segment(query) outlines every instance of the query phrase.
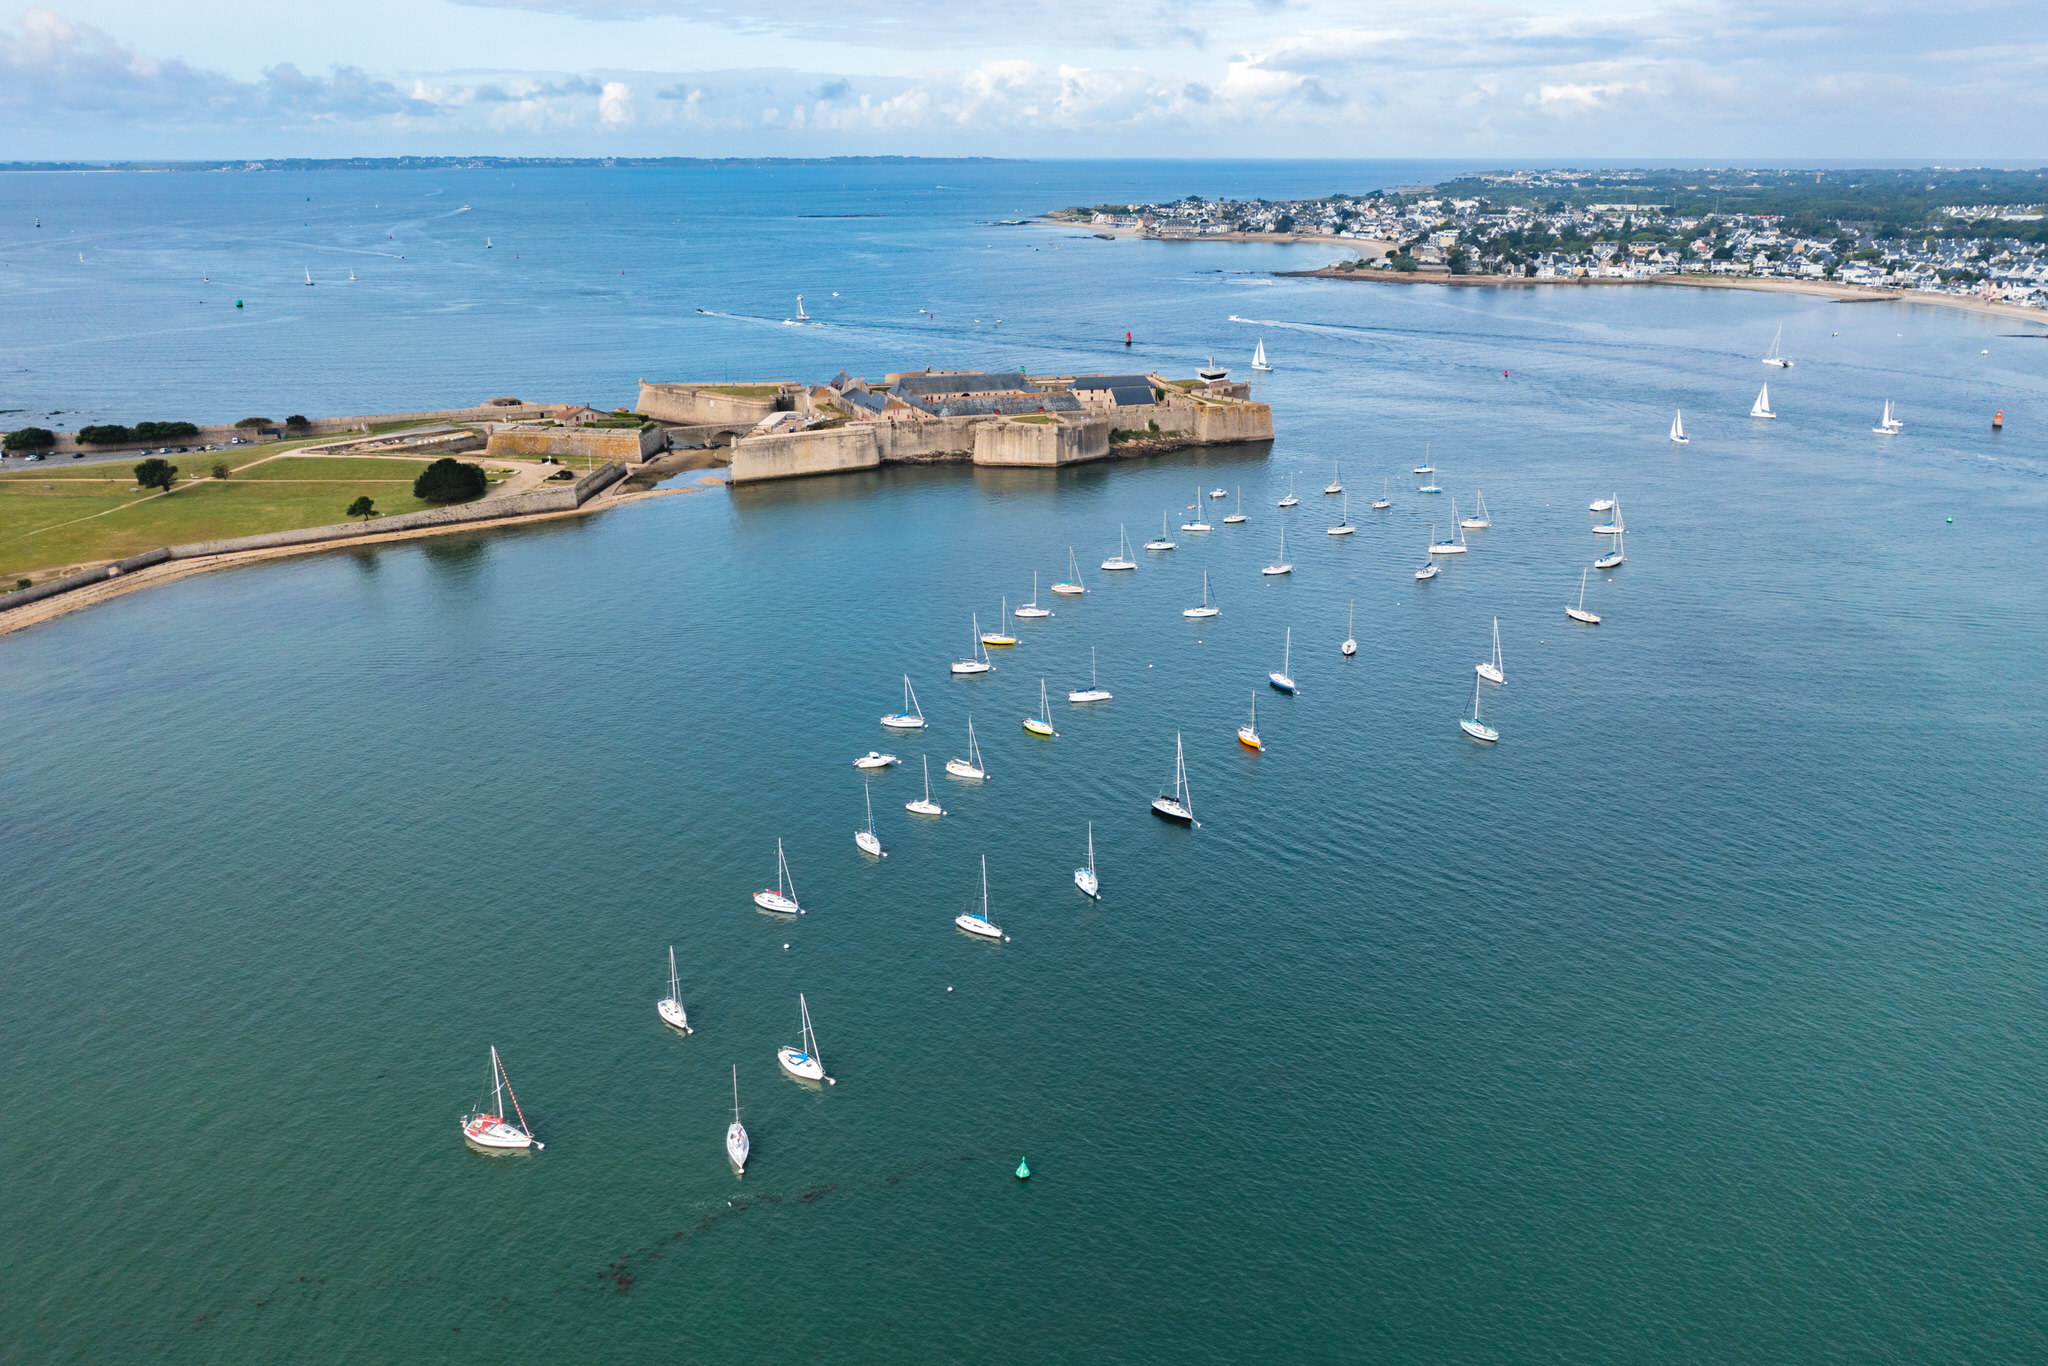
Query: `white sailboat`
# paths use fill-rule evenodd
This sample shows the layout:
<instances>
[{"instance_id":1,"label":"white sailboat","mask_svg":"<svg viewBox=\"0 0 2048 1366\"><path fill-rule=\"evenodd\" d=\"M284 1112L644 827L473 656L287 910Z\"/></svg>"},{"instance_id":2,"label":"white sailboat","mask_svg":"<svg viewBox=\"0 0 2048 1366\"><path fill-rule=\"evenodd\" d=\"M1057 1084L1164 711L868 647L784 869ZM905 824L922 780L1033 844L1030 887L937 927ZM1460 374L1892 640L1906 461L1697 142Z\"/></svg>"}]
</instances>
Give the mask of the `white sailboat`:
<instances>
[{"instance_id":1,"label":"white sailboat","mask_svg":"<svg viewBox=\"0 0 2048 1366\"><path fill-rule=\"evenodd\" d=\"M1333 478L1330 484L1323 491L1325 495L1336 495L1344 491L1341 481L1341 471L1333 462Z\"/></svg>"},{"instance_id":2,"label":"white sailboat","mask_svg":"<svg viewBox=\"0 0 2048 1366\"><path fill-rule=\"evenodd\" d=\"M877 770L900 763L899 757L893 755L871 750L865 755L857 758L852 762L857 769L866 770Z\"/></svg>"},{"instance_id":3,"label":"white sailboat","mask_svg":"<svg viewBox=\"0 0 2048 1366\"><path fill-rule=\"evenodd\" d=\"M1070 572L1068 580L1057 582L1050 587L1054 593L1064 595L1082 595L1086 591L1080 579L1074 548L1070 546Z\"/></svg>"},{"instance_id":4,"label":"white sailboat","mask_svg":"<svg viewBox=\"0 0 2048 1366\"><path fill-rule=\"evenodd\" d=\"M1342 495L1342 503L1339 523L1327 529L1326 534L1333 536L1344 536L1354 534L1356 529L1348 520L1348 491Z\"/></svg>"},{"instance_id":5,"label":"white sailboat","mask_svg":"<svg viewBox=\"0 0 2048 1366\"><path fill-rule=\"evenodd\" d=\"M1436 577L1441 570L1432 558L1426 558L1425 564L1415 571L1415 577L1417 581L1424 581ZM1435 541L1433 522L1430 535L1430 545L1434 547Z\"/></svg>"},{"instance_id":6,"label":"white sailboat","mask_svg":"<svg viewBox=\"0 0 2048 1366\"><path fill-rule=\"evenodd\" d=\"M792 318L784 319L784 325L799 326L810 322L811 318L805 311L803 305L803 296L799 294L796 298L797 302L796 315Z\"/></svg>"},{"instance_id":7,"label":"white sailboat","mask_svg":"<svg viewBox=\"0 0 2048 1366\"><path fill-rule=\"evenodd\" d=\"M1372 510L1380 511L1389 510L1392 506L1388 488L1390 484L1390 479L1383 479L1383 494L1381 499L1374 500L1371 505Z\"/></svg>"},{"instance_id":8,"label":"white sailboat","mask_svg":"<svg viewBox=\"0 0 2048 1366\"><path fill-rule=\"evenodd\" d=\"M309 266L305 270L305 284L309 287L314 286L315 282L311 276Z\"/></svg>"},{"instance_id":9,"label":"white sailboat","mask_svg":"<svg viewBox=\"0 0 2048 1366\"><path fill-rule=\"evenodd\" d=\"M1092 821L1088 826L1088 853L1086 866L1075 870L1074 881L1078 888L1091 898L1100 900L1100 885L1095 863L1092 840Z\"/></svg>"},{"instance_id":10,"label":"white sailboat","mask_svg":"<svg viewBox=\"0 0 2048 1366\"><path fill-rule=\"evenodd\" d=\"M1463 733L1478 741L1489 744L1496 743L1499 738L1498 731L1484 724L1480 716L1480 685L1476 679L1473 711L1471 716L1460 720L1460 727Z\"/></svg>"},{"instance_id":11,"label":"white sailboat","mask_svg":"<svg viewBox=\"0 0 2048 1366\"><path fill-rule=\"evenodd\" d=\"M1284 526L1281 531L1279 555L1275 562L1265 567L1262 571L1263 575L1272 576L1291 574L1293 566L1286 556Z\"/></svg>"},{"instance_id":12,"label":"white sailboat","mask_svg":"<svg viewBox=\"0 0 2048 1366\"><path fill-rule=\"evenodd\" d=\"M1256 704L1257 696L1255 688L1251 694L1251 709L1249 722L1238 729L1237 738L1242 745L1255 751L1263 752L1263 741L1256 728Z\"/></svg>"},{"instance_id":13,"label":"white sailboat","mask_svg":"<svg viewBox=\"0 0 2048 1366\"><path fill-rule=\"evenodd\" d=\"M979 910L971 909L955 918L955 925L972 935L994 940L1001 940L1003 936L1002 930L989 919L989 903L987 879L986 856L982 855L982 893Z\"/></svg>"},{"instance_id":14,"label":"white sailboat","mask_svg":"<svg viewBox=\"0 0 2048 1366\"><path fill-rule=\"evenodd\" d=\"M1347 622L1347 636L1341 647L1341 653L1347 657L1355 655L1357 648L1357 643L1355 639L1355 599L1350 606Z\"/></svg>"},{"instance_id":15,"label":"white sailboat","mask_svg":"<svg viewBox=\"0 0 2048 1366\"><path fill-rule=\"evenodd\" d=\"M968 751L966 759L950 758L945 766L948 776L970 781L985 781L988 775L976 739L970 714L968 722Z\"/></svg>"},{"instance_id":16,"label":"white sailboat","mask_svg":"<svg viewBox=\"0 0 2048 1366\"><path fill-rule=\"evenodd\" d=\"M1431 557L1466 554L1468 549L1464 539L1462 529L1458 529L1456 540L1442 543L1432 543L1429 549ZM1451 515L1455 527L1457 523L1457 511L1455 498L1452 499Z\"/></svg>"},{"instance_id":17,"label":"white sailboat","mask_svg":"<svg viewBox=\"0 0 2048 1366\"><path fill-rule=\"evenodd\" d=\"M1261 337L1256 346L1253 359L1250 367L1256 371L1271 372L1274 367L1268 363L1267 357Z\"/></svg>"},{"instance_id":18,"label":"white sailboat","mask_svg":"<svg viewBox=\"0 0 2048 1366\"><path fill-rule=\"evenodd\" d=\"M1783 368L1792 368L1793 361L1782 354L1781 345L1783 327L1780 323L1768 353L1761 359L1763 364Z\"/></svg>"},{"instance_id":19,"label":"white sailboat","mask_svg":"<svg viewBox=\"0 0 2048 1366\"><path fill-rule=\"evenodd\" d=\"M988 673L992 668L992 663L982 642L982 635L978 623L978 614L971 614L971 649L969 658L952 661L949 668L954 675L972 675Z\"/></svg>"},{"instance_id":20,"label":"white sailboat","mask_svg":"<svg viewBox=\"0 0 2048 1366\"><path fill-rule=\"evenodd\" d=\"M923 756L924 793L921 798L905 803L906 810L916 814L928 816L942 816L946 813L932 800L929 785L929 761L928 756Z\"/></svg>"},{"instance_id":21,"label":"white sailboat","mask_svg":"<svg viewBox=\"0 0 2048 1366\"><path fill-rule=\"evenodd\" d=\"M462 1117L461 1128L464 1141L476 1150L493 1153L543 1149L544 1145L534 1138L516 1099L496 1049L493 1045L490 1050L491 1076L489 1087L495 1100L488 1112L481 1103L469 1114ZM517 1124L501 1117L506 1097L511 1098Z\"/></svg>"},{"instance_id":22,"label":"white sailboat","mask_svg":"<svg viewBox=\"0 0 2048 1366\"><path fill-rule=\"evenodd\" d=\"M1577 606L1567 606L1566 614L1572 620L1586 624L1600 624L1601 619L1599 615L1583 608L1587 570L1582 570L1582 584L1580 597Z\"/></svg>"},{"instance_id":23,"label":"white sailboat","mask_svg":"<svg viewBox=\"0 0 2048 1366\"><path fill-rule=\"evenodd\" d=\"M1767 419L1774 419L1777 414L1771 409L1767 383L1761 388L1749 414L1752 418Z\"/></svg>"},{"instance_id":24,"label":"white sailboat","mask_svg":"<svg viewBox=\"0 0 2048 1366\"><path fill-rule=\"evenodd\" d=\"M1135 561L1130 559L1127 530L1120 524L1120 548L1116 555L1103 561L1100 567L1106 571L1133 570L1137 567Z\"/></svg>"},{"instance_id":25,"label":"white sailboat","mask_svg":"<svg viewBox=\"0 0 2048 1366\"><path fill-rule=\"evenodd\" d=\"M1012 647L1016 645L1016 637L1009 633L1008 621L1011 614L1007 606L1007 600L1004 596L999 609L999 628L994 631L982 633L980 638L983 645L990 647Z\"/></svg>"},{"instance_id":26,"label":"white sailboat","mask_svg":"<svg viewBox=\"0 0 2048 1366\"><path fill-rule=\"evenodd\" d=\"M1220 487L1210 490L1209 497L1212 499L1220 499L1228 496L1227 491Z\"/></svg>"},{"instance_id":27,"label":"white sailboat","mask_svg":"<svg viewBox=\"0 0 2048 1366\"><path fill-rule=\"evenodd\" d=\"M726 1137L726 1151L738 1174L742 1176L750 1153L750 1141L741 1121L737 1087L736 1064L733 1070L734 1116Z\"/></svg>"},{"instance_id":28,"label":"white sailboat","mask_svg":"<svg viewBox=\"0 0 2048 1366\"><path fill-rule=\"evenodd\" d=\"M1087 689L1078 689L1070 691L1068 695L1070 703L1090 703L1111 700L1112 694L1107 690L1100 687L1097 679L1095 647L1091 647L1091 683Z\"/></svg>"},{"instance_id":29,"label":"white sailboat","mask_svg":"<svg viewBox=\"0 0 2048 1366\"><path fill-rule=\"evenodd\" d=\"M1294 475L1290 472L1289 481L1289 489L1287 495L1282 499L1278 501L1277 506L1281 508L1289 508L1297 505L1298 499L1294 491Z\"/></svg>"},{"instance_id":30,"label":"white sailboat","mask_svg":"<svg viewBox=\"0 0 2048 1366\"><path fill-rule=\"evenodd\" d=\"M1896 418L1891 400L1886 399L1880 425L1872 429L1875 434L1898 435L1903 429L1903 422Z\"/></svg>"},{"instance_id":31,"label":"white sailboat","mask_svg":"<svg viewBox=\"0 0 2048 1366\"><path fill-rule=\"evenodd\" d=\"M1418 488L1418 493L1439 494L1444 490L1435 481L1435 468L1428 455L1429 443L1426 443L1426 455L1424 464L1415 468L1415 473L1424 476L1428 481Z\"/></svg>"},{"instance_id":32,"label":"white sailboat","mask_svg":"<svg viewBox=\"0 0 2048 1366\"><path fill-rule=\"evenodd\" d=\"M1670 441L1676 444L1689 444L1689 438L1684 432L1682 424L1682 411L1675 411L1669 437Z\"/></svg>"},{"instance_id":33,"label":"white sailboat","mask_svg":"<svg viewBox=\"0 0 2048 1366\"><path fill-rule=\"evenodd\" d=\"M798 1046L783 1046L777 1050L778 1063L787 1074L796 1079L836 1085L836 1081L825 1073L822 1057L818 1048L805 997L800 992L800 1040Z\"/></svg>"},{"instance_id":34,"label":"white sailboat","mask_svg":"<svg viewBox=\"0 0 2048 1366\"><path fill-rule=\"evenodd\" d=\"M1286 629L1282 671L1269 672L1269 683L1277 690L1291 695L1297 693L1297 686L1291 675L1291 626Z\"/></svg>"},{"instance_id":35,"label":"white sailboat","mask_svg":"<svg viewBox=\"0 0 2048 1366\"><path fill-rule=\"evenodd\" d=\"M800 914L804 913L798 901L781 840L777 839L777 851L778 879L775 888L760 890L753 894L754 901L761 909L780 914Z\"/></svg>"},{"instance_id":36,"label":"white sailboat","mask_svg":"<svg viewBox=\"0 0 2048 1366\"><path fill-rule=\"evenodd\" d=\"M1594 567L1604 570L1615 568L1625 562L1626 558L1623 548L1621 533L1617 532L1614 536L1610 552L1595 560Z\"/></svg>"},{"instance_id":37,"label":"white sailboat","mask_svg":"<svg viewBox=\"0 0 2048 1366\"><path fill-rule=\"evenodd\" d=\"M1162 529L1159 539L1145 543L1144 548L1148 551L1170 551L1175 549L1175 543L1168 538L1168 513L1163 511L1162 516Z\"/></svg>"},{"instance_id":38,"label":"white sailboat","mask_svg":"<svg viewBox=\"0 0 2048 1366\"><path fill-rule=\"evenodd\" d=\"M1172 795L1162 794L1153 800L1151 806L1155 813L1166 819L1191 826L1199 826L1193 814L1191 790L1188 784L1181 735L1176 734L1176 763Z\"/></svg>"},{"instance_id":39,"label":"white sailboat","mask_svg":"<svg viewBox=\"0 0 2048 1366\"><path fill-rule=\"evenodd\" d=\"M1014 615L1019 618L1028 619L1044 619L1053 615L1052 610L1040 607L1037 603L1038 573L1034 570L1034 585L1032 599L1015 610Z\"/></svg>"},{"instance_id":40,"label":"white sailboat","mask_svg":"<svg viewBox=\"0 0 2048 1366\"><path fill-rule=\"evenodd\" d=\"M887 728L901 730L921 730L927 725L915 698L914 690L907 675L903 676L904 698L904 708L899 713L883 715L880 719L880 724Z\"/></svg>"},{"instance_id":41,"label":"white sailboat","mask_svg":"<svg viewBox=\"0 0 2048 1366\"><path fill-rule=\"evenodd\" d=\"M664 1023L686 1034L693 1032L687 1021L687 1015L680 997L679 978L673 945L669 948L671 979L668 995L657 1002L657 1013Z\"/></svg>"},{"instance_id":42,"label":"white sailboat","mask_svg":"<svg viewBox=\"0 0 2048 1366\"><path fill-rule=\"evenodd\" d=\"M1183 610L1184 618L1197 619L1214 618L1221 610L1209 602L1208 572L1204 570L1204 593L1202 605Z\"/></svg>"},{"instance_id":43,"label":"white sailboat","mask_svg":"<svg viewBox=\"0 0 2048 1366\"><path fill-rule=\"evenodd\" d=\"M1049 738L1057 738L1057 733L1049 719L1049 708L1045 680L1041 678L1040 707L1037 715L1024 718L1022 724L1024 729L1031 734Z\"/></svg>"},{"instance_id":44,"label":"white sailboat","mask_svg":"<svg viewBox=\"0 0 2048 1366\"><path fill-rule=\"evenodd\" d=\"M1498 623L1496 617L1493 622L1493 640L1491 657L1475 665L1475 671L1479 677L1496 684L1504 684L1505 678Z\"/></svg>"},{"instance_id":45,"label":"white sailboat","mask_svg":"<svg viewBox=\"0 0 2048 1366\"><path fill-rule=\"evenodd\" d=\"M1201 490L1197 488L1197 503L1193 505L1194 510L1189 520L1181 525L1181 530L1185 532L1207 532L1214 529L1211 525L1202 520L1201 505Z\"/></svg>"},{"instance_id":46,"label":"white sailboat","mask_svg":"<svg viewBox=\"0 0 2048 1366\"><path fill-rule=\"evenodd\" d=\"M1614 536L1623 533L1625 529L1622 512L1617 498L1610 505L1610 516L1608 522L1591 528L1594 535Z\"/></svg>"},{"instance_id":47,"label":"white sailboat","mask_svg":"<svg viewBox=\"0 0 2048 1366\"><path fill-rule=\"evenodd\" d=\"M1464 529L1490 529L1492 524L1483 500L1483 491L1475 491L1475 497L1478 507L1474 515L1463 520L1459 525ZM1455 502L1453 506L1455 514Z\"/></svg>"},{"instance_id":48,"label":"white sailboat","mask_svg":"<svg viewBox=\"0 0 2048 1366\"><path fill-rule=\"evenodd\" d=\"M872 810L871 788L864 784L864 794L867 812L867 825L865 829L857 830L854 837L857 846L862 852L877 858L887 857L874 830Z\"/></svg>"},{"instance_id":49,"label":"white sailboat","mask_svg":"<svg viewBox=\"0 0 2048 1366\"><path fill-rule=\"evenodd\" d=\"M1223 520L1226 525L1242 524L1248 521L1248 517L1242 513L1242 497L1241 486L1238 486L1236 492L1236 510L1232 513L1225 516Z\"/></svg>"}]
</instances>

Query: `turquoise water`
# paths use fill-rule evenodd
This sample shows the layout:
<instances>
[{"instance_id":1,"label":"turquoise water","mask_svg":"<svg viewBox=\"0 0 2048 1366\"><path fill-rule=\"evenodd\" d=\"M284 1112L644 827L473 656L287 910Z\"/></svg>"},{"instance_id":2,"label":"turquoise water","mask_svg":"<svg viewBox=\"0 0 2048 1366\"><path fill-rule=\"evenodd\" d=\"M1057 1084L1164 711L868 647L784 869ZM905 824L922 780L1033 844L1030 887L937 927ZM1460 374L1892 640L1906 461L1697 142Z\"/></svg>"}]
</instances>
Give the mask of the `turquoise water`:
<instances>
[{"instance_id":1,"label":"turquoise water","mask_svg":"<svg viewBox=\"0 0 2048 1366\"><path fill-rule=\"evenodd\" d=\"M0 849L0 1071L9 1136L0 1176L0 1339L10 1360L621 1358L1598 1360L2033 1359L2047 1350L2043 862L2043 351L1998 319L1706 291L1468 292L1280 281L1239 273L1300 252L1077 243L1056 274L1020 258L1001 268L1028 355L1115 366L1088 338L1135 313L1177 369L1267 343L1279 439L1263 446L1047 473L934 468L652 499L578 523L305 558L151 589L0 641L9 840ZM876 372L916 345L915 321L816 329L682 319L670 375L789 343ZM975 681L948 677L969 623L1062 574L1072 544L1089 585ZM1250 519L1104 576L1120 522L1139 540L1200 487L1242 488ZM487 1160L458 1140L496 1044L546 1152ZM1430 524L1483 488L1495 525L1432 584L1412 580ZM1597 629L1564 620L1596 541L1587 500L1621 493L1630 561L1587 587ZM960 754L971 711L994 780L979 789L934 776L942 820L910 817L918 757ZM776 1071L803 991L837 1087L808 1089ZM1042 675L1056 698L1085 679L1092 645L1112 703L1054 709L1057 741L1022 734ZM1497 748L1457 733L1498 615L1509 681L1485 700ZM943 218L878 228L968 279L967 229ZM910 762L871 781L886 862L860 857L861 753L879 746ZM789 922L752 909L782 837L809 915ZM1184 735L1200 830L1149 814ZM734 1063L755 1155L739 1181L721 1151ZM673 942L696 1034L676 1038L654 1016ZM955 931L987 855L1000 946ZM922 740L881 731L907 670L934 729ZM1352 489L1353 538L1326 538L1330 463ZM1088 903L1070 883L1092 819L1105 897ZM1447 496L1420 497L1405 474L1429 441ZM1264 687L1291 624L1299 697ZM1234 743L1254 690L1268 753ZM1756 364L1780 320L1796 370ZM1909 424L1895 440L1868 434L1887 396ZM1221 618L1184 621L1208 570ZM1009 257L1072 239L1018 227ZM1262 579L1285 523L1294 576ZM1778 423L1741 416L1769 378ZM420 369L361 352L358 374ZM1662 439L1681 404L1693 445ZM1355 601L1359 655L1337 653ZM1363 507L1387 476L1395 509Z\"/></svg>"}]
</instances>

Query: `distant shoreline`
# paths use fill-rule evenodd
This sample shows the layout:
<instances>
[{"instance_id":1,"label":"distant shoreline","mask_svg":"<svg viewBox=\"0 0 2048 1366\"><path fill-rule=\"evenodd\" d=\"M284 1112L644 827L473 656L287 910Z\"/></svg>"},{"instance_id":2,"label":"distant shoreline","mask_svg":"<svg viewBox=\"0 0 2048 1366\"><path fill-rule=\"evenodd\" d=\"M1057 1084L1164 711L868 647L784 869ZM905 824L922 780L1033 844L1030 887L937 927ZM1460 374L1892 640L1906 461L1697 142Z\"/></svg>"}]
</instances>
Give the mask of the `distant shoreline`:
<instances>
[{"instance_id":1,"label":"distant shoreline","mask_svg":"<svg viewBox=\"0 0 2048 1366\"><path fill-rule=\"evenodd\" d=\"M1689 275L1666 275L1631 278L1542 278L1494 275L1455 275L1384 270L1345 271L1327 267L1311 271L1272 272L1277 276L1394 284L1510 288L1645 286L1682 286L1796 294L1829 298L1845 303L1892 302L1928 305L2030 321L2048 328L2048 311L1993 300L1915 290L1882 290L1822 281Z\"/></svg>"}]
</instances>

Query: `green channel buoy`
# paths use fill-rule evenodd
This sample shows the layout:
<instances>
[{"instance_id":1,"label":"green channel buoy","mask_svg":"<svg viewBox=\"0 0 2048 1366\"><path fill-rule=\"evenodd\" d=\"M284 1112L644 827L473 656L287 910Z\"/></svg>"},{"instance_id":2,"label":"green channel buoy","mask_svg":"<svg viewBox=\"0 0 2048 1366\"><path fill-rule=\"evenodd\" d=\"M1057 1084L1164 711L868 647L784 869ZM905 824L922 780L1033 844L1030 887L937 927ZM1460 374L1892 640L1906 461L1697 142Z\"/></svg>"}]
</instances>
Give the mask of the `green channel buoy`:
<instances>
[{"instance_id":1,"label":"green channel buoy","mask_svg":"<svg viewBox=\"0 0 2048 1366\"><path fill-rule=\"evenodd\" d=\"M238 309L242 309L244 305L242 300L237 299L234 306Z\"/></svg>"},{"instance_id":2,"label":"green channel buoy","mask_svg":"<svg viewBox=\"0 0 2048 1366\"><path fill-rule=\"evenodd\" d=\"M1030 1176L1030 1172L1028 1166L1024 1160L1020 1158L1015 1174L1018 1180L1028 1180Z\"/></svg>"},{"instance_id":3,"label":"green channel buoy","mask_svg":"<svg viewBox=\"0 0 2048 1366\"><path fill-rule=\"evenodd\" d=\"M1952 525L1954 520L1952 516L1947 519L1948 524Z\"/></svg>"}]
</instances>

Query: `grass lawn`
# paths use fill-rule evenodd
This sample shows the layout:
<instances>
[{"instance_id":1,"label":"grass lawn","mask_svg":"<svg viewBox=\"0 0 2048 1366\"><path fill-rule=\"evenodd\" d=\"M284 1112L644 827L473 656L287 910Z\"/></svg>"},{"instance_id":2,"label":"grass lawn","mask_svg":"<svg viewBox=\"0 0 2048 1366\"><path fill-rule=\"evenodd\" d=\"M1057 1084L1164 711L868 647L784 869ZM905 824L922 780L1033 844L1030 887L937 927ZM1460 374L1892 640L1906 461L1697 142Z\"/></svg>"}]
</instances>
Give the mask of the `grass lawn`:
<instances>
[{"instance_id":1,"label":"grass lawn","mask_svg":"<svg viewBox=\"0 0 2048 1366\"><path fill-rule=\"evenodd\" d=\"M64 470L64 477L9 476L0 485L0 583L34 575L34 571L128 556L160 546L347 522L346 508L358 496L369 495L384 516L423 510L430 506L411 497L412 482L426 461L305 457L273 460L225 481L202 479L181 483L170 497L146 497L136 493L127 469L117 478L88 478L85 470Z\"/></svg>"}]
</instances>

